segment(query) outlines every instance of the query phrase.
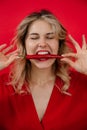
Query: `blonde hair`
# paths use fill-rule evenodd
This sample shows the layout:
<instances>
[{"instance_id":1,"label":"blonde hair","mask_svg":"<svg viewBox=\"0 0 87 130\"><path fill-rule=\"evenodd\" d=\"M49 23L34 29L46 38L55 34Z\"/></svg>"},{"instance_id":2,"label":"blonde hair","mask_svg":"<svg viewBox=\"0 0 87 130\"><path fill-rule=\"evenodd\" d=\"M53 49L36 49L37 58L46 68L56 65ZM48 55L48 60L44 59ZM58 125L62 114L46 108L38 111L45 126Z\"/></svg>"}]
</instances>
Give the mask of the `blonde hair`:
<instances>
[{"instance_id":1,"label":"blonde hair","mask_svg":"<svg viewBox=\"0 0 87 130\"><path fill-rule=\"evenodd\" d=\"M52 25L52 26L55 30L57 37L58 35L59 45L59 50L58 54L60 55L67 52L69 50L67 46L66 45L66 37L67 33L66 29L65 29L54 15L50 12L46 10L40 10L42 11L34 12L28 16L21 22L17 28L15 37L14 39L14 43L16 43L17 47L21 49L20 50L21 55L26 55L25 40L27 33L29 28L33 22L38 20L41 19L46 21L50 24ZM29 60L25 60L27 59L25 57L21 59L19 59L14 63L14 67L12 67L12 70L10 74L11 80L10 84L12 85L17 93L21 93L22 92L22 88L23 84L26 84L26 88L29 83L29 80L31 68L31 64ZM58 60L56 60L54 64L55 72L55 74L61 78L63 80L64 84L62 90L61 88L61 92L66 92L66 91L69 87L70 79L68 71L68 68L66 64L60 64L62 63Z\"/></svg>"}]
</instances>

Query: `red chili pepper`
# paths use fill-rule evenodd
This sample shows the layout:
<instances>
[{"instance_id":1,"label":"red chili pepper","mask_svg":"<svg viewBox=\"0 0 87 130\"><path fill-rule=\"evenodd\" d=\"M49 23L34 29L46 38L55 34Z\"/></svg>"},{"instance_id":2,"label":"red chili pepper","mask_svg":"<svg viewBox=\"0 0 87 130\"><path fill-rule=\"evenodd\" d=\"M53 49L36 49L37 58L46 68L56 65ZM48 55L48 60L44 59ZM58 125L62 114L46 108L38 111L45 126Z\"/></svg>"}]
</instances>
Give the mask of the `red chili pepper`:
<instances>
[{"instance_id":1,"label":"red chili pepper","mask_svg":"<svg viewBox=\"0 0 87 130\"><path fill-rule=\"evenodd\" d=\"M59 55L49 54L51 55L26 55L26 59L34 59L47 58L56 58L60 59L64 57Z\"/></svg>"}]
</instances>

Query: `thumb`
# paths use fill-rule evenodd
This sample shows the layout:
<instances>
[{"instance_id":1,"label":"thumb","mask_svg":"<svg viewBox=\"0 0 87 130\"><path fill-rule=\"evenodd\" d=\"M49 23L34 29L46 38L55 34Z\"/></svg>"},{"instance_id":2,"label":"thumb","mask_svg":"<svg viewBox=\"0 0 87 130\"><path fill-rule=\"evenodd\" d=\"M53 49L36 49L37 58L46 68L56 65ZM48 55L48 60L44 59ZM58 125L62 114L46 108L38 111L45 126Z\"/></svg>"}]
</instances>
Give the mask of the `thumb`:
<instances>
[{"instance_id":1,"label":"thumb","mask_svg":"<svg viewBox=\"0 0 87 130\"><path fill-rule=\"evenodd\" d=\"M69 66L74 67L74 61L70 60L72 59L66 58L62 58L61 61L68 64Z\"/></svg>"}]
</instances>

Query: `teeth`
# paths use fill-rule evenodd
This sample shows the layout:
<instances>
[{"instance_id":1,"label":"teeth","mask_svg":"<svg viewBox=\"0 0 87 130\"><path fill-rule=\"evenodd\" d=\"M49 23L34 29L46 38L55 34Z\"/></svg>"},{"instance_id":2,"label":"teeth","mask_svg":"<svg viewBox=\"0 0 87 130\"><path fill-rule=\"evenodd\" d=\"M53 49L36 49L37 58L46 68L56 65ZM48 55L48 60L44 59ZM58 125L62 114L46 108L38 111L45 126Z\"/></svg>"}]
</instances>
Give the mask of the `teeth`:
<instances>
[{"instance_id":1,"label":"teeth","mask_svg":"<svg viewBox=\"0 0 87 130\"><path fill-rule=\"evenodd\" d=\"M49 54L49 52L38 52L38 56L39 54L42 55Z\"/></svg>"}]
</instances>

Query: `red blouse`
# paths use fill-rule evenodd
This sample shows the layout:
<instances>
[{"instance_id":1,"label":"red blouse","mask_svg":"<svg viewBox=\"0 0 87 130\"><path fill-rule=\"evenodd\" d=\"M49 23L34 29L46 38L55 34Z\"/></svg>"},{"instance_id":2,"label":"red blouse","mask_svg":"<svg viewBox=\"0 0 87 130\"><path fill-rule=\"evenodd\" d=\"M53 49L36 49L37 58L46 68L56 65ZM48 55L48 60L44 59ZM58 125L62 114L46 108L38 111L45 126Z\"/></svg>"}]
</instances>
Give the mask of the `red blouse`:
<instances>
[{"instance_id":1,"label":"red blouse","mask_svg":"<svg viewBox=\"0 0 87 130\"><path fill-rule=\"evenodd\" d=\"M41 122L39 120L35 107L31 94L26 94L28 95L22 94L23 95L14 94L14 91L11 85L6 85L7 78L6 74L3 78L3 76L0 77L0 130L87 130L87 77L83 75L76 73L72 73L71 76L71 82L70 87L68 91L69 92L73 95L71 96L70 96L60 93L55 84L51 95L47 108L43 118ZM59 77L57 77L55 83L60 87L62 87L61 81Z\"/></svg>"}]
</instances>

